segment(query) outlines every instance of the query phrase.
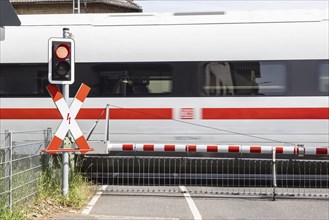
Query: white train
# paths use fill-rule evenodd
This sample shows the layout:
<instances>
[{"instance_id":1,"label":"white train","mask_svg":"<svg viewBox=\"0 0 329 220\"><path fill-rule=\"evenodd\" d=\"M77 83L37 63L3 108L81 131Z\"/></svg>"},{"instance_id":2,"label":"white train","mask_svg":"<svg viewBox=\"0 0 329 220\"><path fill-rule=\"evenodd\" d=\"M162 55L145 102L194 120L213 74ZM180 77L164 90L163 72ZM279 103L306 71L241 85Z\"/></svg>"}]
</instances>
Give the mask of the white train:
<instances>
[{"instance_id":1,"label":"white train","mask_svg":"<svg viewBox=\"0 0 329 220\"><path fill-rule=\"evenodd\" d=\"M0 108L1 130L20 130L43 129L50 127L55 131L61 121L61 117L46 89L48 82L48 38L62 36L62 28L67 27L74 36L76 47L76 79L74 84L70 86L70 96L74 96L82 82L91 87L91 91L77 117L78 124L85 134L89 131L97 119L102 118L90 139L97 140L104 139L105 114L102 112L108 103L110 107L110 141L115 142L148 143L227 144L288 145L303 144L307 147L329 147L329 61L328 10L315 10L313 11L280 11L198 13L122 14L41 15L20 15L21 27L6 27L6 39L0 43Z\"/></svg>"}]
</instances>

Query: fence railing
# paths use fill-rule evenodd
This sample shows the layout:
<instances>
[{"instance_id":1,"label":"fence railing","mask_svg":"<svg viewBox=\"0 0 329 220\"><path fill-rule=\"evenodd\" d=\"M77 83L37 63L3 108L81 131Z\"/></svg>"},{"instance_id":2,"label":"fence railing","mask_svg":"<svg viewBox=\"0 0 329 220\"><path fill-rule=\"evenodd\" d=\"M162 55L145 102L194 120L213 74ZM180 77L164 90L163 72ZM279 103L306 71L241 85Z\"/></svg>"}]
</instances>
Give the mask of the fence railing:
<instances>
[{"instance_id":1,"label":"fence railing","mask_svg":"<svg viewBox=\"0 0 329 220\"><path fill-rule=\"evenodd\" d=\"M0 209L5 208L9 208L11 209L15 206L31 198L35 195L37 188L37 183L42 166L42 158L40 151L45 148L48 144L52 135L51 129L45 130L23 131L18 132L6 130L5 132L0 133Z\"/></svg>"},{"instance_id":2,"label":"fence railing","mask_svg":"<svg viewBox=\"0 0 329 220\"><path fill-rule=\"evenodd\" d=\"M276 197L298 197L329 198L329 160L295 159L284 159L239 158L193 157L189 156L183 157L135 156L110 156L87 156L85 159L85 165L86 175L95 183L108 186L105 191L107 192L134 193L141 192L145 193L166 192L179 193L182 189L178 186L185 186L190 193L206 195L255 196L265 196L273 198L274 201Z\"/></svg>"}]
</instances>

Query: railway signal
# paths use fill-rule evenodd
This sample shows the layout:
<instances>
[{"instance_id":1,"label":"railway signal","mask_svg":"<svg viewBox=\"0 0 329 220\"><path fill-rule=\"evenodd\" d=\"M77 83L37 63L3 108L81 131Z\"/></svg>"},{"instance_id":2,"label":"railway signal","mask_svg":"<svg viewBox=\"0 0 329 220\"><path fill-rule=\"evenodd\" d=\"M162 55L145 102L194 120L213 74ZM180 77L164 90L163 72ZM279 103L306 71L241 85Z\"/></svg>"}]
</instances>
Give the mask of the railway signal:
<instances>
[{"instance_id":1,"label":"railway signal","mask_svg":"<svg viewBox=\"0 0 329 220\"><path fill-rule=\"evenodd\" d=\"M75 66L75 44L73 39L67 38L50 38L48 48L49 52L48 73L48 79L50 83L55 84L73 84L74 80Z\"/></svg>"}]
</instances>

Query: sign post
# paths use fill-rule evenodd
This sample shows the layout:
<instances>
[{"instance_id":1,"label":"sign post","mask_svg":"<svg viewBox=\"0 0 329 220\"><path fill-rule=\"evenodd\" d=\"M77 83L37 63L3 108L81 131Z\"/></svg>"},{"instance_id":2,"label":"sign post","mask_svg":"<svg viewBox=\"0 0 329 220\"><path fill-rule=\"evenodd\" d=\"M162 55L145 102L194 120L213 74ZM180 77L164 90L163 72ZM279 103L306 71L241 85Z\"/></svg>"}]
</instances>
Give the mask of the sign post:
<instances>
[{"instance_id":1,"label":"sign post","mask_svg":"<svg viewBox=\"0 0 329 220\"><path fill-rule=\"evenodd\" d=\"M62 192L64 197L67 198L69 187L69 153L67 152L63 152L62 159L62 182ZM63 84L62 86L62 90L64 97L64 98L66 102L68 106L69 104L69 84ZM63 31L63 38L70 38L69 28L64 28ZM67 137L69 138L69 133L67 133ZM63 147L65 148L65 144Z\"/></svg>"}]
</instances>

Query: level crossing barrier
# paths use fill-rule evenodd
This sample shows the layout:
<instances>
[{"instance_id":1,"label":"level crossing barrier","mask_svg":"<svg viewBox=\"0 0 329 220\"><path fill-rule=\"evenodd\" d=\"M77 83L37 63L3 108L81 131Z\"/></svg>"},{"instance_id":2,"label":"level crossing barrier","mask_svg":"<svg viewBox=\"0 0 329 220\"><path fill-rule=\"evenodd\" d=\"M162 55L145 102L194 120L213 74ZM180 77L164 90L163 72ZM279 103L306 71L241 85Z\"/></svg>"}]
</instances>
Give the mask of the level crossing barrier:
<instances>
[{"instance_id":1,"label":"level crossing barrier","mask_svg":"<svg viewBox=\"0 0 329 220\"><path fill-rule=\"evenodd\" d=\"M45 130L15 131L6 130L6 131L0 133L0 210L4 208L9 208L11 209L33 198L37 190L37 185L40 172L42 167L42 163L45 156L41 156L40 151L48 145L52 135L51 129ZM49 160L44 160L46 164Z\"/></svg>"},{"instance_id":2,"label":"level crossing barrier","mask_svg":"<svg viewBox=\"0 0 329 220\"><path fill-rule=\"evenodd\" d=\"M275 149L276 154L289 155L297 155L301 156L308 155L319 155L317 156L329 155L329 148L323 147L319 147L305 148L302 146L257 146L235 145L206 145L198 144L200 145L184 144L133 144L125 143L123 144L120 143L116 144L109 144L108 151L125 151L148 152L184 152L189 153L189 152L212 153L231 153L254 154L272 154Z\"/></svg>"}]
</instances>

